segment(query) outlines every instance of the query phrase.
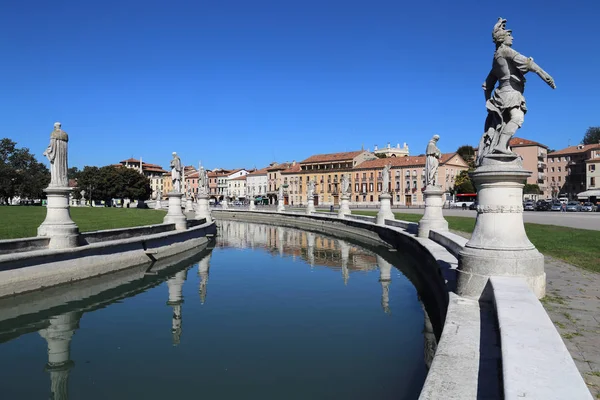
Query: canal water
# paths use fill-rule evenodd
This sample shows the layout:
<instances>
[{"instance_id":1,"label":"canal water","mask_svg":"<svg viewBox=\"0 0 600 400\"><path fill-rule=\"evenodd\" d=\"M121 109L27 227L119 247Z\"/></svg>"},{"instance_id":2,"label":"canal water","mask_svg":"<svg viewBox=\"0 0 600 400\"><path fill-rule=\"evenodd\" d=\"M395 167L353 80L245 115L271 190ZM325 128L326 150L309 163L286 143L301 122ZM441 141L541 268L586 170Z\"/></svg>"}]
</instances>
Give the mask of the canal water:
<instances>
[{"instance_id":1,"label":"canal water","mask_svg":"<svg viewBox=\"0 0 600 400\"><path fill-rule=\"evenodd\" d=\"M184 262L158 272L123 277L115 284L115 277L105 277L86 284L79 283L32 298L7 303L0 301L0 398L5 399L417 399L434 349L430 323L415 288L402 272L374 252L357 244L316 233L272 226L222 220L215 243Z\"/></svg>"}]
</instances>

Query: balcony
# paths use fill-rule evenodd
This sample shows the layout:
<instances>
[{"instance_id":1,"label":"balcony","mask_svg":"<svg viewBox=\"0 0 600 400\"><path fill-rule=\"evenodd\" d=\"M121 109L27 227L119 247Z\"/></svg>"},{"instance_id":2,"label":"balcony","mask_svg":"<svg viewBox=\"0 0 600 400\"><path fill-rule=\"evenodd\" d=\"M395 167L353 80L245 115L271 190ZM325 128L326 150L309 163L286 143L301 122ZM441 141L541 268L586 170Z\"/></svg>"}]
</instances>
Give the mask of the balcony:
<instances>
[{"instance_id":1,"label":"balcony","mask_svg":"<svg viewBox=\"0 0 600 400\"><path fill-rule=\"evenodd\" d=\"M542 159L546 158L547 155L546 152L540 151L538 153L538 159Z\"/></svg>"},{"instance_id":2,"label":"balcony","mask_svg":"<svg viewBox=\"0 0 600 400\"><path fill-rule=\"evenodd\" d=\"M547 166L548 165L544 162L538 162L537 166L539 170L540 169L545 169Z\"/></svg>"}]
</instances>

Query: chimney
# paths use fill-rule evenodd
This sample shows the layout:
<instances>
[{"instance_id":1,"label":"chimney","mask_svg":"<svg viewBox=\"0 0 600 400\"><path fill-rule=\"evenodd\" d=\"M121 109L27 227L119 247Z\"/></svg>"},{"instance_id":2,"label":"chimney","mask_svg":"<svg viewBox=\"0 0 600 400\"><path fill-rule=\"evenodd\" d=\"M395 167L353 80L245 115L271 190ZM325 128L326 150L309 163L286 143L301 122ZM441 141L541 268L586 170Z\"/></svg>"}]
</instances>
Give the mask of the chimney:
<instances>
[{"instance_id":1,"label":"chimney","mask_svg":"<svg viewBox=\"0 0 600 400\"><path fill-rule=\"evenodd\" d=\"M292 162L292 166L295 166L296 165L296 161L294 159Z\"/></svg>"}]
</instances>

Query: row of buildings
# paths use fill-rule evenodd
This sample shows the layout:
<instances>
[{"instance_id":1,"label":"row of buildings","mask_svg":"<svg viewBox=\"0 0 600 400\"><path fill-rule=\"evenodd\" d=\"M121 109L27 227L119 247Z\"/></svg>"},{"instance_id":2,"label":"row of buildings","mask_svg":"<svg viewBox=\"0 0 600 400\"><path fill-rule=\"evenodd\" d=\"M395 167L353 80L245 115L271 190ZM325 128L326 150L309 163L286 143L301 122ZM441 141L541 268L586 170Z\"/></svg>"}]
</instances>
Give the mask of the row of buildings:
<instances>
[{"instance_id":1,"label":"row of buildings","mask_svg":"<svg viewBox=\"0 0 600 400\"><path fill-rule=\"evenodd\" d=\"M245 202L252 198L258 203L275 205L280 186L284 186L284 201L286 205L307 205L308 182L313 179L316 183L314 200L316 205L338 205L340 195L342 174L350 174L351 203L357 205L376 205L383 190L382 170L386 164L392 165L388 191L392 196L393 204L410 206L424 203L423 193L425 186L425 155L411 156L407 145L392 147L388 143L387 147L375 148L373 152L366 150L313 155L300 162L273 163L260 169L214 169L208 173L210 199L215 202L224 200ZM512 138L510 144L514 151L522 156L525 169L532 172L526 183L539 186L540 192L537 198L551 198L566 197L570 199L600 197L600 144L571 146L557 151L549 152L546 145L523 138ZM130 158L117 165L136 169L149 178L154 199L161 195L164 199L173 188L170 172L157 165ZM453 189L458 175L469 168L468 164L458 153L444 153L441 158L438 173L440 186L449 194ZM184 191L194 197L198 192L198 170L193 166L185 166Z\"/></svg>"}]
</instances>

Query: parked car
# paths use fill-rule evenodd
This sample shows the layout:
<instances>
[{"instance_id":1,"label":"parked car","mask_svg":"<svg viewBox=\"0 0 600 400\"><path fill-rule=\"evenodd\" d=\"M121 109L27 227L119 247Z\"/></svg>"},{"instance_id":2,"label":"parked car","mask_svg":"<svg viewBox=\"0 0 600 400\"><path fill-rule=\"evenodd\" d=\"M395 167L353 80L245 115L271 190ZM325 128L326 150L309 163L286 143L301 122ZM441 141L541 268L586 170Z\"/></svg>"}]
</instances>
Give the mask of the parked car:
<instances>
[{"instance_id":1,"label":"parked car","mask_svg":"<svg viewBox=\"0 0 600 400\"><path fill-rule=\"evenodd\" d=\"M544 200L539 200L536 202L535 209L537 211L550 211L552 204Z\"/></svg>"},{"instance_id":2,"label":"parked car","mask_svg":"<svg viewBox=\"0 0 600 400\"><path fill-rule=\"evenodd\" d=\"M581 211L581 205L576 201L571 201L567 203L566 211L576 212Z\"/></svg>"},{"instance_id":3,"label":"parked car","mask_svg":"<svg viewBox=\"0 0 600 400\"><path fill-rule=\"evenodd\" d=\"M587 202L582 205L584 206L581 206L581 211L591 212L595 210L595 208L593 204L589 202Z\"/></svg>"},{"instance_id":4,"label":"parked car","mask_svg":"<svg viewBox=\"0 0 600 400\"><path fill-rule=\"evenodd\" d=\"M552 211L561 211L562 209L562 203L558 202L553 202L550 209Z\"/></svg>"},{"instance_id":5,"label":"parked car","mask_svg":"<svg viewBox=\"0 0 600 400\"><path fill-rule=\"evenodd\" d=\"M531 201L529 201L524 204L524 210L527 211L535 211L535 206L533 202Z\"/></svg>"}]
</instances>

